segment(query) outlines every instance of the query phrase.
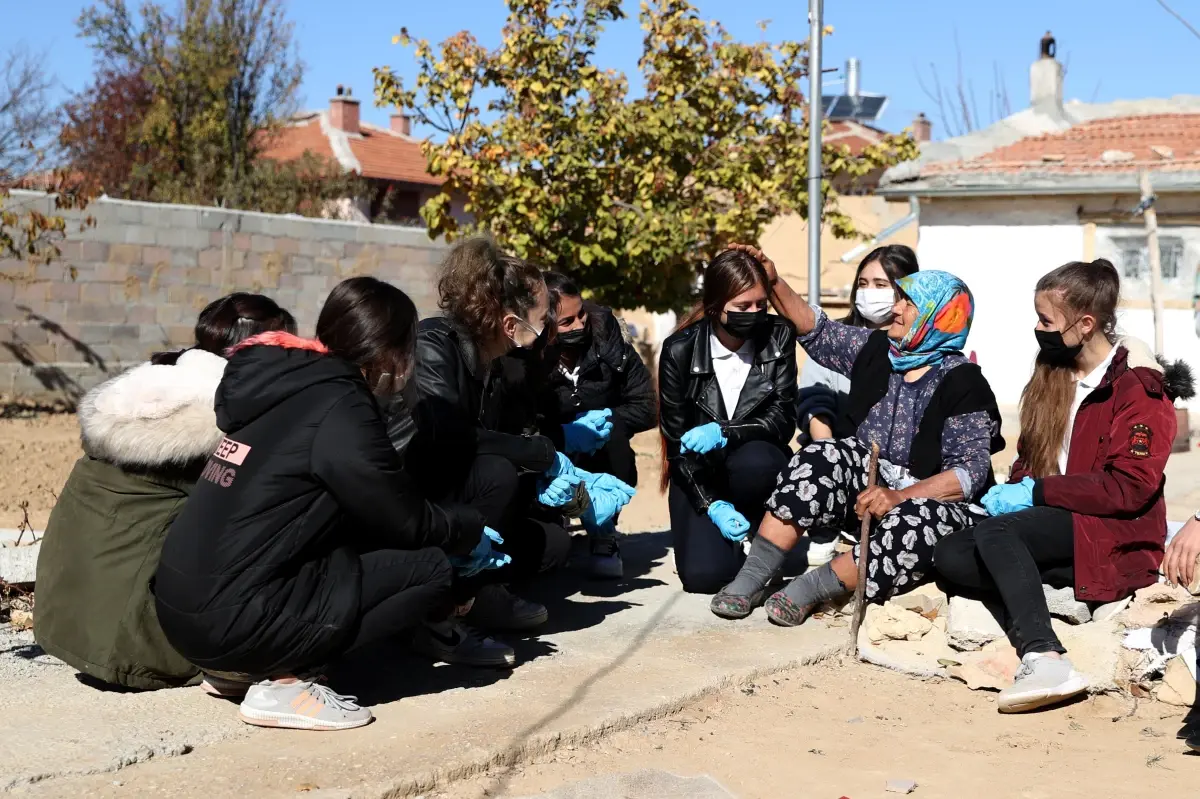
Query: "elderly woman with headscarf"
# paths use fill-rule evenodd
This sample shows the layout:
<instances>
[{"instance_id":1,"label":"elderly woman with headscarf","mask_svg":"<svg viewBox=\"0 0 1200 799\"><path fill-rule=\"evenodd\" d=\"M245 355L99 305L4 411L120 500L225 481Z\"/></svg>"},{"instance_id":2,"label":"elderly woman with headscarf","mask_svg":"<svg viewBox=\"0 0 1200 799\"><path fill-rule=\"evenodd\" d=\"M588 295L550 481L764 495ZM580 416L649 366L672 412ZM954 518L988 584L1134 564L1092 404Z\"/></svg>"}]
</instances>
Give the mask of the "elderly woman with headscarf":
<instances>
[{"instance_id":1,"label":"elderly woman with headscarf","mask_svg":"<svg viewBox=\"0 0 1200 799\"><path fill-rule=\"evenodd\" d=\"M818 308L807 305L777 274L771 261L755 248L738 247L761 260L772 282L772 303L797 327L799 344L820 364L852 379L845 420L855 436L810 444L791 459L767 504L767 512L739 575L712 600L712 612L728 619L748 616L780 571L785 555L812 527L833 527L849 532L867 515L875 521L869 547L865 596L879 603L932 577L935 544L949 533L972 526L987 515L975 502L994 482L989 455L1003 448L996 400L980 369L962 354L973 316L973 299L965 283L946 272L919 272L896 280L897 294L891 326L873 331L832 321ZM783 626L800 625L820 604L849 596L858 583L857 548L793 581L766 600L765 609L770 621ZM868 465L872 443L880 447L879 481L868 487Z\"/></svg>"}]
</instances>

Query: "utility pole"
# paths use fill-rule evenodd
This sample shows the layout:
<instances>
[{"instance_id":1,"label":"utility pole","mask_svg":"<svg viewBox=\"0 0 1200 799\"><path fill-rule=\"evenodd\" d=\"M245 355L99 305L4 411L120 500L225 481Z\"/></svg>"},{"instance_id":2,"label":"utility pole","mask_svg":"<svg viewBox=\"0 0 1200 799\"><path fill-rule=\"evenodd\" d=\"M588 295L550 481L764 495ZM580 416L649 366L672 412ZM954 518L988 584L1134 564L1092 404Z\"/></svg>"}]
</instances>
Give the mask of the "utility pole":
<instances>
[{"instance_id":1,"label":"utility pole","mask_svg":"<svg viewBox=\"0 0 1200 799\"><path fill-rule=\"evenodd\" d=\"M809 44L809 120L810 126L808 164L808 302L818 306L820 302L821 262L821 238L823 223L822 176L822 70L823 0L809 0L810 39Z\"/></svg>"},{"instance_id":2,"label":"utility pole","mask_svg":"<svg viewBox=\"0 0 1200 799\"><path fill-rule=\"evenodd\" d=\"M1150 295L1154 332L1154 351L1156 355L1163 356L1163 294L1161 270L1161 257L1158 240L1157 215L1154 206L1155 197L1148 172L1142 171L1140 175L1140 185L1141 201L1139 207L1142 211L1146 231L1148 252L1148 261L1150 273Z\"/></svg>"}]
</instances>

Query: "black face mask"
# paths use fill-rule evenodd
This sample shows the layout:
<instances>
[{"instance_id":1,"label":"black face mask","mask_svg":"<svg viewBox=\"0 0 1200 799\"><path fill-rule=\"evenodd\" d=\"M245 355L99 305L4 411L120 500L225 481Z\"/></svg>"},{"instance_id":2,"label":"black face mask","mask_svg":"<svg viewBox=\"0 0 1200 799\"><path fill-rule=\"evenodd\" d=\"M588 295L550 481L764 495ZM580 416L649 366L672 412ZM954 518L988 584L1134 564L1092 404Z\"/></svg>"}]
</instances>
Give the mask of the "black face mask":
<instances>
[{"instance_id":1,"label":"black face mask","mask_svg":"<svg viewBox=\"0 0 1200 799\"><path fill-rule=\"evenodd\" d=\"M509 355L519 360L528 361L535 361L541 359L546 349L549 338L550 324L544 324L541 332L532 344L527 347L523 347L517 346L510 350Z\"/></svg>"},{"instance_id":2,"label":"black face mask","mask_svg":"<svg viewBox=\"0 0 1200 799\"><path fill-rule=\"evenodd\" d=\"M767 323L767 312L766 309L752 312L735 312L731 311L726 314L727 320L721 325L730 335L743 340L756 337L765 327Z\"/></svg>"},{"instance_id":3,"label":"black face mask","mask_svg":"<svg viewBox=\"0 0 1200 799\"><path fill-rule=\"evenodd\" d=\"M1050 365L1063 367L1072 366L1076 363L1076 359L1083 347L1082 343L1072 346L1066 345L1061 331L1043 331L1035 329L1035 336L1040 349L1039 360Z\"/></svg>"},{"instance_id":4,"label":"black face mask","mask_svg":"<svg viewBox=\"0 0 1200 799\"><path fill-rule=\"evenodd\" d=\"M577 350L585 348L590 342L591 336L591 332L589 327L586 326L575 330L559 333L556 340L566 349Z\"/></svg>"}]
</instances>

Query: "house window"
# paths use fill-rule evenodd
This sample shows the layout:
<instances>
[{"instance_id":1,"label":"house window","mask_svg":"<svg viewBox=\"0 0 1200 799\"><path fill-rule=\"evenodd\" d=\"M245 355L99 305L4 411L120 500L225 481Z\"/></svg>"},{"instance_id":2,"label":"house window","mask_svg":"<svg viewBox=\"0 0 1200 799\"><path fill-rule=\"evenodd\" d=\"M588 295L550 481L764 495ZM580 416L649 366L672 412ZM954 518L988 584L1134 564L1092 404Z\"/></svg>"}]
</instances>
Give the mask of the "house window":
<instances>
[{"instance_id":1,"label":"house window","mask_svg":"<svg viewBox=\"0 0 1200 799\"><path fill-rule=\"evenodd\" d=\"M1137 281L1149 281L1149 250L1144 236L1132 236L1128 237L1113 237L1111 241L1118 254L1120 268L1123 279ZM1184 255L1184 242L1181 237L1159 235L1158 239L1162 277L1164 281L1176 281L1182 276Z\"/></svg>"}]
</instances>

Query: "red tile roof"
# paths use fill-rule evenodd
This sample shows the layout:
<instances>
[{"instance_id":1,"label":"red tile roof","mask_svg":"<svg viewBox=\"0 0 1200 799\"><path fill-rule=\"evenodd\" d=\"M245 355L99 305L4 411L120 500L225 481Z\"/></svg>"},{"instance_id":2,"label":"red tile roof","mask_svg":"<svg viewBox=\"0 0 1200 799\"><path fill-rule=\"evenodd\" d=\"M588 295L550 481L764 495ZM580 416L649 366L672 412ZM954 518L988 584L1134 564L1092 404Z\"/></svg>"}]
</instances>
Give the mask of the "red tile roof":
<instances>
[{"instance_id":1,"label":"red tile roof","mask_svg":"<svg viewBox=\"0 0 1200 799\"><path fill-rule=\"evenodd\" d=\"M363 177L434 186L441 186L445 179L428 174L426 160L419 141L366 123L360 125L360 136L346 134L346 141L360 167L358 171ZM266 157L283 161L299 159L305 151L337 161L333 145L322 127L320 115L313 114L299 117L275 136L264 153Z\"/></svg>"},{"instance_id":2,"label":"red tile roof","mask_svg":"<svg viewBox=\"0 0 1200 799\"><path fill-rule=\"evenodd\" d=\"M946 175L976 173L1018 173L1031 171L1064 174L1128 172L1146 169L1157 172L1200 169L1200 114L1158 114L1100 119L1078 124L1064 131L1028 137L970 160L934 162L921 168L921 175Z\"/></svg>"}]
</instances>

